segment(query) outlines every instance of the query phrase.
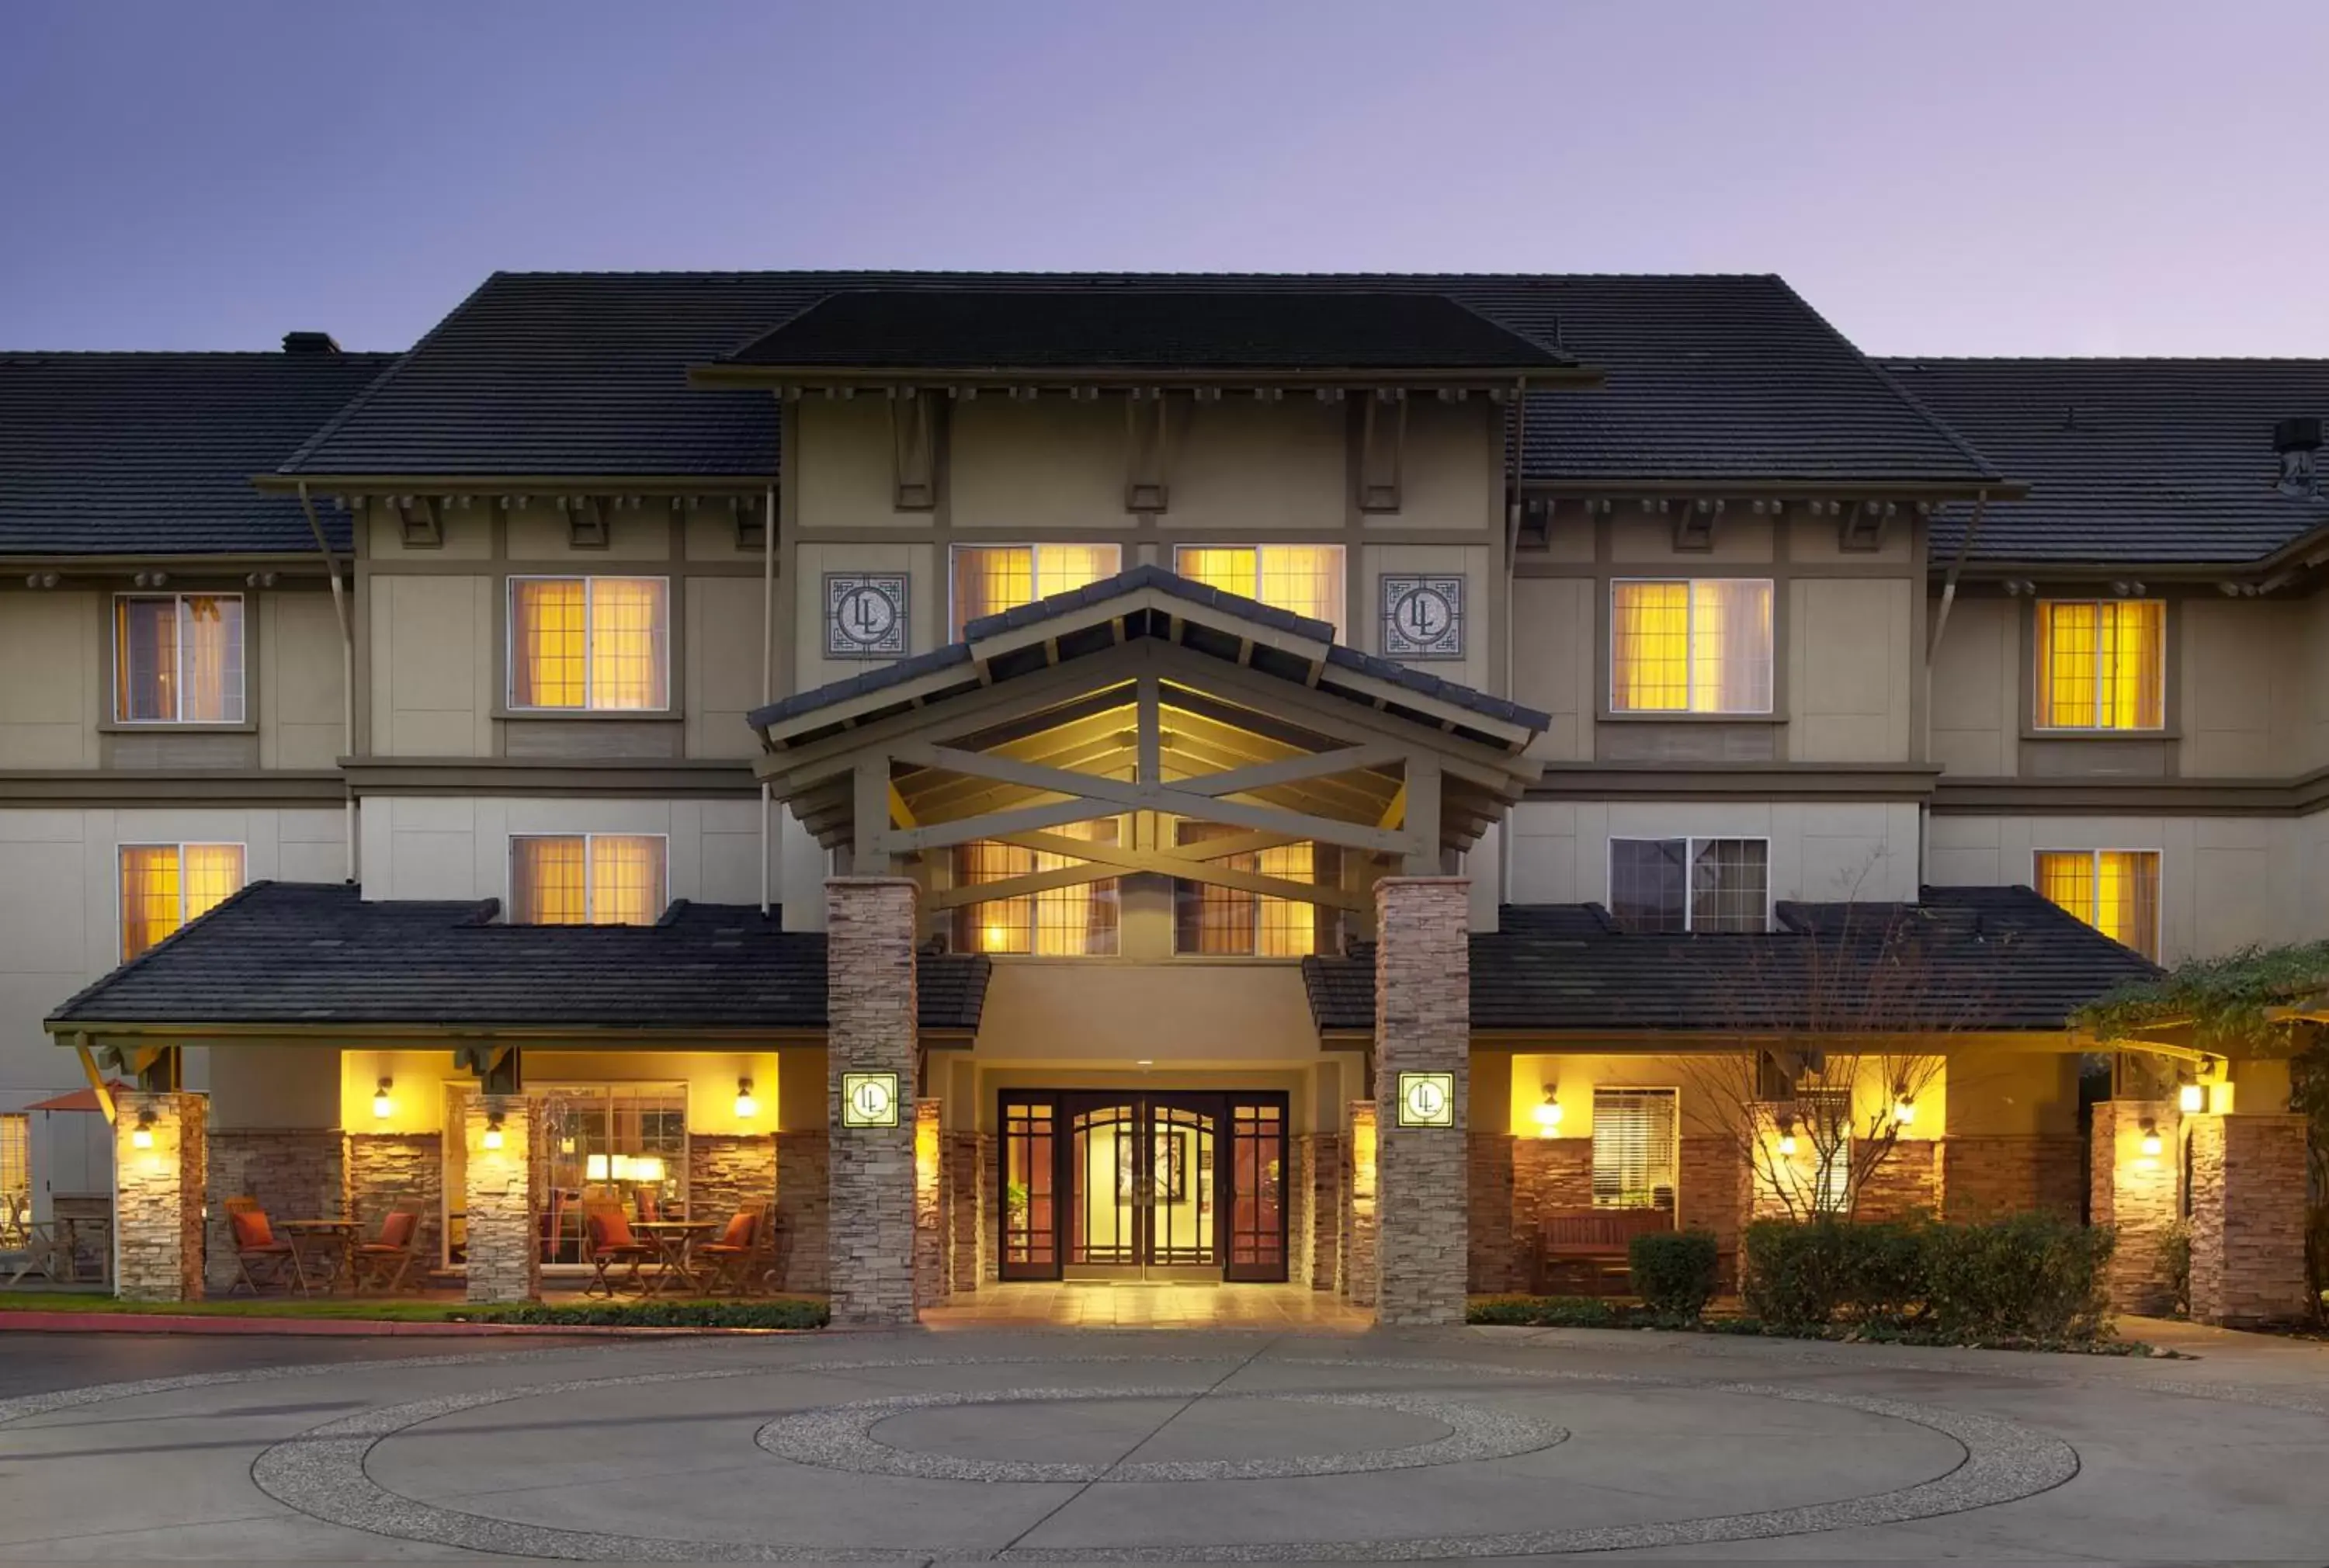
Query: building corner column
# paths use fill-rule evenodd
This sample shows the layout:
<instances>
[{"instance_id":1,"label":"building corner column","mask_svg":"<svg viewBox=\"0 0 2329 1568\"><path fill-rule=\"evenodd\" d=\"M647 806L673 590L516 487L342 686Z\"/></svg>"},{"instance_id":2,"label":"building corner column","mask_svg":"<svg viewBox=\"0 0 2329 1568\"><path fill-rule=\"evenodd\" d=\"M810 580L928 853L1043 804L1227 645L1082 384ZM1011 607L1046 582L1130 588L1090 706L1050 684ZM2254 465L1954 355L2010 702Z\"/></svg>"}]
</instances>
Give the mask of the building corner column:
<instances>
[{"instance_id":1,"label":"building corner column","mask_svg":"<svg viewBox=\"0 0 2329 1568\"><path fill-rule=\"evenodd\" d=\"M916 974L917 886L903 878L848 877L827 880L827 1107L829 1131L827 1237L830 1318L835 1326L898 1327L916 1322L919 1256L916 1119L906 1112L915 1089L918 1017Z\"/></svg>"},{"instance_id":2,"label":"building corner column","mask_svg":"<svg viewBox=\"0 0 2329 1568\"><path fill-rule=\"evenodd\" d=\"M2095 1103L2091 1128L2089 1216L2092 1224L2114 1227L2117 1241L2108 1270L2108 1300L2114 1310L2162 1317L2173 1310L2174 1291L2164 1244L2166 1234L2181 1216L2177 1135L2180 1114L2174 1101L2116 1100Z\"/></svg>"},{"instance_id":3,"label":"building corner column","mask_svg":"<svg viewBox=\"0 0 2329 1568\"><path fill-rule=\"evenodd\" d=\"M479 1304L530 1301L540 1298L540 1256L534 1218L543 1208L543 1169L533 1157L537 1105L523 1094L477 1094L467 1095L462 1133L465 1138L466 1300Z\"/></svg>"},{"instance_id":4,"label":"building corner column","mask_svg":"<svg viewBox=\"0 0 2329 1568\"><path fill-rule=\"evenodd\" d=\"M202 1094L138 1091L118 1096L115 1128L116 1296L132 1301L195 1301L203 1298L203 1209L207 1175L207 1102Z\"/></svg>"},{"instance_id":5,"label":"building corner column","mask_svg":"<svg viewBox=\"0 0 2329 1568\"><path fill-rule=\"evenodd\" d=\"M2215 1326L2252 1326L2304 1319L2308 1307L2305 1238L2308 1183L2306 1117L2292 1113L2198 1115L2190 1119L2191 1316Z\"/></svg>"},{"instance_id":6,"label":"building corner column","mask_svg":"<svg viewBox=\"0 0 2329 1568\"><path fill-rule=\"evenodd\" d=\"M1405 877L1377 883L1375 1057L1377 1318L1386 1325L1457 1325L1464 1321L1469 1266L1469 1068L1468 878Z\"/></svg>"}]
</instances>

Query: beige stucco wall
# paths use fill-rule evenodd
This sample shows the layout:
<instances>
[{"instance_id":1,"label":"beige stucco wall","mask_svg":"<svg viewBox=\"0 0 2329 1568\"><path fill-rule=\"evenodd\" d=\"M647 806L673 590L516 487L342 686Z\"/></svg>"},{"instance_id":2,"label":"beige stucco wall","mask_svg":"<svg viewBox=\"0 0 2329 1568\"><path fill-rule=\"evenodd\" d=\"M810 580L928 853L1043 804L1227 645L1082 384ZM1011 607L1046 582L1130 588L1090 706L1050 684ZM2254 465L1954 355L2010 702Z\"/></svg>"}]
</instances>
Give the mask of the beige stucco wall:
<instances>
[{"instance_id":1,"label":"beige stucco wall","mask_svg":"<svg viewBox=\"0 0 2329 1568\"><path fill-rule=\"evenodd\" d=\"M490 796L374 796L366 800L360 816L364 896L369 899L466 899L508 897L508 840L513 834L598 832L657 834L668 837L666 872L669 896L721 904L755 904L759 897L759 806L755 799L621 799Z\"/></svg>"},{"instance_id":2,"label":"beige stucco wall","mask_svg":"<svg viewBox=\"0 0 2329 1568\"><path fill-rule=\"evenodd\" d=\"M1550 714L1553 721L1532 745L1529 755L1550 761L1591 760L1598 705L1596 651L1599 586L1594 577L1532 577L1515 579L1513 604L1513 692L1514 699Z\"/></svg>"},{"instance_id":3,"label":"beige stucco wall","mask_svg":"<svg viewBox=\"0 0 2329 1568\"><path fill-rule=\"evenodd\" d=\"M2306 605L2194 596L2172 603L2168 614L2182 620L2181 726L2183 732L2179 772L2189 777L2285 776L2303 770L2300 728L2310 685L2322 683L2321 666L2308 664L2302 656Z\"/></svg>"},{"instance_id":4,"label":"beige stucco wall","mask_svg":"<svg viewBox=\"0 0 2329 1568\"><path fill-rule=\"evenodd\" d=\"M1768 839L1773 899L1881 901L1914 899L1917 887L1918 809L1914 803L1758 802L1729 803L1530 802L1517 807L1512 816L1513 903L1606 901L1608 895L1608 842L1611 838L1749 837Z\"/></svg>"},{"instance_id":5,"label":"beige stucco wall","mask_svg":"<svg viewBox=\"0 0 2329 1568\"><path fill-rule=\"evenodd\" d=\"M2019 765L2021 605L2018 600L1962 596L1952 606L1931 666L1930 756L1951 776L1988 778L2013 776Z\"/></svg>"},{"instance_id":6,"label":"beige stucco wall","mask_svg":"<svg viewBox=\"0 0 2329 1568\"><path fill-rule=\"evenodd\" d=\"M1785 676L1787 694L1787 756L1795 762L1896 763L1909 758L1912 689L1918 664L1911 618L1916 587L1908 577L1894 578L1796 578L1789 586L1790 632Z\"/></svg>"},{"instance_id":7,"label":"beige stucco wall","mask_svg":"<svg viewBox=\"0 0 2329 1568\"><path fill-rule=\"evenodd\" d=\"M1348 486L1348 416L1344 405L1321 405L1313 399L1295 397L1276 405L1233 398L1210 404L1174 400L1169 521L1177 528L1238 530L1297 529L1339 530L1346 521ZM1120 455L1123 439L1120 411L1112 441Z\"/></svg>"},{"instance_id":8,"label":"beige stucco wall","mask_svg":"<svg viewBox=\"0 0 2329 1568\"><path fill-rule=\"evenodd\" d=\"M490 576L402 576L376 571L370 578L369 605L372 746L373 755L446 757L492 756L495 664L492 651L496 581Z\"/></svg>"},{"instance_id":9,"label":"beige stucco wall","mask_svg":"<svg viewBox=\"0 0 2329 1568\"><path fill-rule=\"evenodd\" d=\"M7 672L0 686L0 768L77 768L100 765L98 718L108 710L99 659L108 597L94 592L0 591L0 669Z\"/></svg>"},{"instance_id":10,"label":"beige stucco wall","mask_svg":"<svg viewBox=\"0 0 2329 1568\"><path fill-rule=\"evenodd\" d=\"M1517 1136L1538 1137L1533 1113L1551 1087L1563 1111L1558 1131L1561 1139L1591 1139L1595 1088L1677 1088L1682 1136L1715 1135L1750 1089L1752 1065L1741 1056L1663 1056L1636 1054L1592 1054L1589 1047L1574 1054L1515 1053L1510 1056L1507 1131ZM2006 1127L1966 1127L1967 1112L1956 1104L1951 1087L1960 1075L1972 1079L1989 1079L2004 1057L2002 1052L1978 1052L1949 1056L1944 1064L1871 1055L1858 1058L1853 1084L1853 1122L1861 1126L1892 1105L1892 1085L1886 1078L1887 1068L1913 1070L1922 1083L1915 1099L1915 1120L1901 1131L1903 1139L1937 1140L1947 1131L2003 1131ZM2022 1084L2035 1074L2009 1064L2005 1081ZM2064 1059L2042 1056L2041 1063Z\"/></svg>"}]
</instances>

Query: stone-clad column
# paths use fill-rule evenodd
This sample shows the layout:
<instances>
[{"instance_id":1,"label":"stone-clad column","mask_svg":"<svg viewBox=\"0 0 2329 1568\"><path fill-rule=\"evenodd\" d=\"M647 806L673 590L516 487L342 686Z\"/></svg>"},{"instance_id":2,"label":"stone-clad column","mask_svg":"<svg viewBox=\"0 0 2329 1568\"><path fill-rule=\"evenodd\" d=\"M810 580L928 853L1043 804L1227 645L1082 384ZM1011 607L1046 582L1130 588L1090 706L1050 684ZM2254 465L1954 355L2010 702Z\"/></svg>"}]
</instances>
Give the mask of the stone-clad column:
<instances>
[{"instance_id":1,"label":"stone-clad column","mask_svg":"<svg viewBox=\"0 0 2329 1568\"><path fill-rule=\"evenodd\" d=\"M914 1119L910 1110L914 1090L918 1016L915 964L916 885L908 879L883 878L836 878L826 883L828 991L827 1102L830 1133L828 1172L828 1284L832 1321L836 1325L895 1326L916 1322L917 1206ZM873 1075L866 1089L885 1079L891 1091L884 1125L852 1125L844 1103L848 1084L858 1075Z\"/></svg>"},{"instance_id":2,"label":"stone-clad column","mask_svg":"<svg viewBox=\"0 0 2329 1568\"><path fill-rule=\"evenodd\" d=\"M2198 1320L2224 1327L2298 1320L2308 1315L2305 1247L2307 1186L2307 1120L2300 1114L2206 1114L2191 1119L2191 1314Z\"/></svg>"},{"instance_id":3,"label":"stone-clad column","mask_svg":"<svg viewBox=\"0 0 2329 1568\"><path fill-rule=\"evenodd\" d=\"M2092 1225L2114 1226L2117 1236L2108 1272L2109 1303L2117 1311L2164 1316L2173 1309L2173 1288L2162 1245L2164 1232L2180 1218L2178 1112L2175 1102L2121 1100L2097 1103L2091 1125L2089 1217ZM2158 1138L2158 1154L2144 1151L2148 1136Z\"/></svg>"},{"instance_id":4,"label":"stone-clad column","mask_svg":"<svg viewBox=\"0 0 2329 1568\"><path fill-rule=\"evenodd\" d=\"M914 1243L915 1300L917 1307L941 1305L947 1295L948 1186L942 1151L942 1102L932 1097L915 1101L915 1235Z\"/></svg>"},{"instance_id":5,"label":"stone-clad column","mask_svg":"<svg viewBox=\"0 0 2329 1568\"><path fill-rule=\"evenodd\" d=\"M1377 884L1375 1075L1377 1131L1376 1262L1378 1320L1383 1324L1460 1325L1465 1316L1469 1250L1467 1119L1469 1094L1468 878L1389 878Z\"/></svg>"},{"instance_id":6,"label":"stone-clad column","mask_svg":"<svg viewBox=\"0 0 2329 1568\"><path fill-rule=\"evenodd\" d=\"M182 1093L131 1092L118 1097L116 1128L116 1294L120 1300L140 1301L200 1300L203 1296L203 1219L207 1162L206 1102L202 1095Z\"/></svg>"},{"instance_id":7,"label":"stone-clad column","mask_svg":"<svg viewBox=\"0 0 2329 1568\"><path fill-rule=\"evenodd\" d=\"M1349 1105L1350 1134L1343 1141L1339 1190L1336 1282L1341 1297L1357 1306L1373 1307L1377 1291L1378 1147L1376 1105L1372 1101L1355 1101Z\"/></svg>"},{"instance_id":8,"label":"stone-clad column","mask_svg":"<svg viewBox=\"0 0 2329 1568\"><path fill-rule=\"evenodd\" d=\"M467 1139L465 1184L467 1300L478 1303L525 1301L539 1299L541 1254L536 1237L536 1216L542 1209L544 1171L532 1157L536 1115L535 1103L524 1096L476 1094L467 1097L463 1134Z\"/></svg>"}]
</instances>

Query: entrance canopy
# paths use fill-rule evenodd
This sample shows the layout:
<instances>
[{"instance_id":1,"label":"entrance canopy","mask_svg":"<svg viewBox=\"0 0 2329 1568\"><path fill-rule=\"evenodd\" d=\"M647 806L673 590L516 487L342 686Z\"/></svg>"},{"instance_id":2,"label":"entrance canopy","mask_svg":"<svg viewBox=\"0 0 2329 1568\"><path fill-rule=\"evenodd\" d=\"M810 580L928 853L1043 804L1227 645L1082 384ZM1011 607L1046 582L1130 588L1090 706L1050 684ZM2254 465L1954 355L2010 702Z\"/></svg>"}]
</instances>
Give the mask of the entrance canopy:
<instances>
[{"instance_id":1,"label":"entrance canopy","mask_svg":"<svg viewBox=\"0 0 2329 1568\"><path fill-rule=\"evenodd\" d=\"M750 715L767 746L758 772L824 846L848 849L860 873L974 840L1015 844L1085 862L957 893L986 900L1142 870L1353 910L1366 906L1367 871L1436 874L1521 796L1540 768L1521 755L1549 716L1336 643L1331 625L1200 585L1155 567L1145 567L969 624L964 641L777 702ZM1306 840L1342 848L1340 886L1314 886L1230 868L1232 858ZM1130 821L1112 843L1058 830L1102 817ZM1212 824L1201 843L1162 830L1162 818Z\"/></svg>"}]
</instances>

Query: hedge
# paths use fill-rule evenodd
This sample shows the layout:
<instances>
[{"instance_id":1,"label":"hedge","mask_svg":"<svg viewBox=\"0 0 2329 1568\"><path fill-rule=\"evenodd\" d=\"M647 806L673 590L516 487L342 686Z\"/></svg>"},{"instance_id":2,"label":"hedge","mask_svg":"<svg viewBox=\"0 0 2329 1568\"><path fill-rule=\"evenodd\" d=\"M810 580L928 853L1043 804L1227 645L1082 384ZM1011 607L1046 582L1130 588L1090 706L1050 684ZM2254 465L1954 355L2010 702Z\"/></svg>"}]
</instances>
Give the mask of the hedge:
<instances>
[{"instance_id":1,"label":"hedge","mask_svg":"<svg viewBox=\"0 0 2329 1568\"><path fill-rule=\"evenodd\" d=\"M701 1300L640 1300L579 1302L532 1302L478 1308L461 1315L475 1321L576 1327L702 1328L807 1330L827 1326L827 1304L819 1299L779 1298Z\"/></svg>"},{"instance_id":2,"label":"hedge","mask_svg":"<svg viewBox=\"0 0 2329 1568\"><path fill-rule=\"evenodd\" d=\"M1845 1323L1892 1330L1928 1328L1950 1338L2072 1341L2106 1338L2112 1332L2103 1275L2115 1243L2112 1232L2032 1213L1974 1225L1927 1222L1759 1221L1747 1227L1742 1298L1748 1312L1768 1325L1791 1331Z\"/></svg>"},{"instance_id":3,"label":"hedge","mask_svg":"<svg viewBox=\"0 0 2329 1568\"><path fill-rule=\"evenodd\" d=\"M1629 1246L1629 1276L1635 1292L1652 1314L1664 1320L1696 1321L1717 1293L1719 1251L1716 1236L1701 1229L1674 1232L1644 1233L1632 1238Z\"/></svg>"}]
</instances>

